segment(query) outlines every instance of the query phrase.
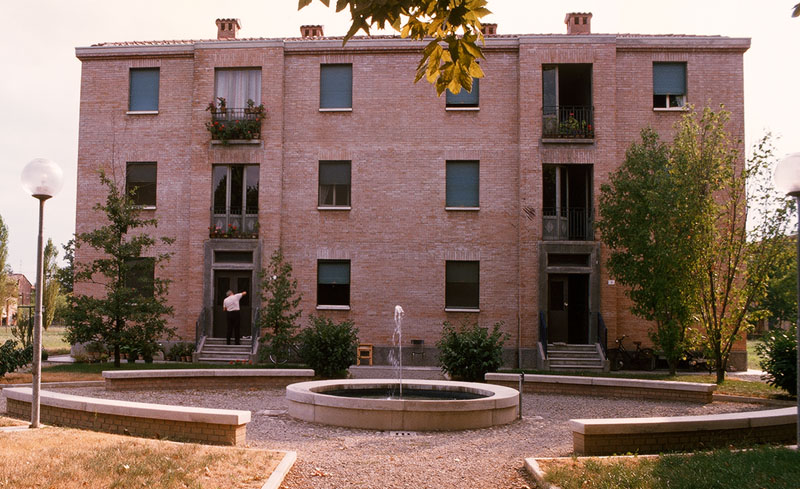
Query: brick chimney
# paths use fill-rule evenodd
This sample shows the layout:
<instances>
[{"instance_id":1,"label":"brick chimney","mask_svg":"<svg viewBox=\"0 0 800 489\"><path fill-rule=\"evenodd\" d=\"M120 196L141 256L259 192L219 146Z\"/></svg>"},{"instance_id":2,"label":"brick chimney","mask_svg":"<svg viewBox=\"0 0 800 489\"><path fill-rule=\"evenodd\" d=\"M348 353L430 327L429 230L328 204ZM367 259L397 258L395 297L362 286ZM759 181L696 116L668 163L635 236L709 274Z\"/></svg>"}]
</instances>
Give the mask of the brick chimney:
<instances>
[{"instance_id":1,"label":"brick chimney","mask_svg":"<svg viewBox=\"0 0 800 489\"><path fill-rule=\"evenodd\" d=\"M300 27L301 33L302 38L319 38L324 37L323 30L323 25L304 25Z\"/></svg>"},{"instance_id":2,"label":"brick chimney","mask_svg":"<svg viewBox=\"0 0 800 489\"><path fill-rule=\"evenodd\" d=\"M497 24L495 23L483 23L485 24L481 24L481 31L484 36L495 35L497 34Z\"/></svg>"},{"instance_id":3,"label":"brick chimney","mask_svg":"<svg viewBox=\"0 0 800 489\"><path fill-rule=\"evenodd\" d=\"M234 19L217 19L216 22L218 29L217 40L227 39L236 39L236 33L241 27L238 19Z\"/></svg>"},{"instance_id":4,"label":"brick chimney","mask_svg":"<svg viewBox=\"0 0 800 489\"><path fill-rule=\"evenodd\" d=\"M592 13L568 13L565 18L565 23L567 26L567 34L591 34L591 23Z\"/></svg>"}]
</instances>

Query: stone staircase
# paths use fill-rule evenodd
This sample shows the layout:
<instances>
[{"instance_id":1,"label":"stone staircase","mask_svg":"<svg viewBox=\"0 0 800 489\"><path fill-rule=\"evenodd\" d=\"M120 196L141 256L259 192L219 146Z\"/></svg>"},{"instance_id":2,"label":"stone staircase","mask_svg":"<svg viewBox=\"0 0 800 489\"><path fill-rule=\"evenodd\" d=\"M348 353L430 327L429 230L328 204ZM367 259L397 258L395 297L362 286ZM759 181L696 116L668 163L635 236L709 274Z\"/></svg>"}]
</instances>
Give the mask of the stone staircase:
<instances>
[{"instance_id":1,"label":"stone staircase","mask_svg":"<svg viewBox=\"0 0 800 489\"><path fill-rule=\"evenodd\" d=\"M252 348L252 341L250 337L242 338L239 345L226 345L226 338L213 338L207 337L202 348L197 355L197 361L201 363L229 363L233 361L249 361Z\"/></svg>"},{"instance_id":2,"label":"stone staircase","mask_svg":"<svg viewBox=\"0 0 800 489\"><path fill-rule=\"evenodd\" d=\"M600 372L604 372L604 364L602 356L595 344L578 344L552 343L548 345L548 355L549 369L557 371L577 371Z\"/></svg>"}]
</instances>

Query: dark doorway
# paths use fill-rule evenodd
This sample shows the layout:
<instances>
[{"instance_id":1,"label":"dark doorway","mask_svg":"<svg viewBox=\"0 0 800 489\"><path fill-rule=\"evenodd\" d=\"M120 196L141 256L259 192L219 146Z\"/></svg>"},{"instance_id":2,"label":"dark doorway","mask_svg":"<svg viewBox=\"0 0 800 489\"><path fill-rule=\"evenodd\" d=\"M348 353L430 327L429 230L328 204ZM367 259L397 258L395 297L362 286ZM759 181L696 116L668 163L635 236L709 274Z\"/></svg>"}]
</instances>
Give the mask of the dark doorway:
<instances>
[{"instance_id":1,"label":"dark doorway","mask_svg":"<svg viewBox=\"0 0 800 489\"><path fill-rule=\"evenodd\" d=\"M548 343L561 342L572 344L589 344L589 274L548 274Z\"/></svg>"},{"instance_id":2,"label":"dark doorway","mask_svg":"<svg viewBox=\"0 0 800 489\"><path fill-rule=\"evenodd\" d=\"M251 285L252 271L225 271L215 270L214 275L213 335L216 338L225 338L227 327L223 303L227 291L232 290L235 294L246 290L247 294L240 300L240 312L241 316L240 331L243 336L249 336L251 332L252 315L251 300Z\"/></svg>"}]
</instances>

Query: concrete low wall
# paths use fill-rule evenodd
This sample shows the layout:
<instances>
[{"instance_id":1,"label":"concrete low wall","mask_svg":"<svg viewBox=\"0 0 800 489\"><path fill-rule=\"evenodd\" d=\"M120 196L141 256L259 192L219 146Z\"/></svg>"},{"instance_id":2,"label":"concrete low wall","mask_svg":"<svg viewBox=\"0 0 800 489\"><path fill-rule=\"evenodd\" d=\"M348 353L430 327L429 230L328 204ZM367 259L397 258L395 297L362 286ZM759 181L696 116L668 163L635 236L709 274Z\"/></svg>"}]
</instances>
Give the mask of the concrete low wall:
<instances>
[{"instance_id":1,"label":"concrete low wall","mask_svg":"<svg viewBox=\"0 0 800 489\"><path fill-rule=\"evenodd\" d=\"M284 387L290 384L311 380L315 374L313 369L166 369L162 370L138 370L106 371L102 372L107 390L176 389L196 388L201 389L249 387Z\"/></svg>"},{"instance_id":2,"label":"concrete low wall","mask_svg":"<svg viewBox=\"0 0 800 489\"><path fill-rule=\"evenodd\" d=\"M618 378L548 375L525 375L523 390L528 393L553 393L558 394L662 400L698 403L711 403L716 385L700 383ZM486 382L493 384L515 388L519 386L519 374L489 373L485 376Z\"/></svg>"},{"instance_id":3,"label":"concrete low wall","mask_svg":"<svg viewBox=\"0 0 800 489\"><path fill-rule=\"evenodd\" d=\"M715 415L647 418L579 419L570 421L573 437L573 452L579 455L607 455L632 452L642 454L672 451L692 451L705 448L721 447L739 443L796 443L797 407L769 410Z\"/></svg>"},{"instance_id":4,"label":"concrete low wall","mask_svg":"<svg viewBox=\"0 0 800 489\"><path fill-rule=\"evenodd\" d=\"M243 445L246 437L246 425L252 417L249 411L215 409L154 404L92 398L45 391L40 392L40 419L44 423L112 433L223 445ZM8 388L1 391L7 400L7 413L13 417L29 420L31 412L32 388Z\"/></svg>"}]
</instances>

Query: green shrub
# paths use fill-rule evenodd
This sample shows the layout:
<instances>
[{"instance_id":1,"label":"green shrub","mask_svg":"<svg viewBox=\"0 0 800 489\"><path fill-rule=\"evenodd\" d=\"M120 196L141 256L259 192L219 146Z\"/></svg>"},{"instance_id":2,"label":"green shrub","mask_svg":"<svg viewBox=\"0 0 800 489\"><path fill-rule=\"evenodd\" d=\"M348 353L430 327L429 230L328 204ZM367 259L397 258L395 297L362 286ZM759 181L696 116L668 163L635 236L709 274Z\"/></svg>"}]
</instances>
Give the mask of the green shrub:
<instances>
[{"instance_id":1,"label":"green shrub","mask_svg":"<svg viewBox=\"0 0 800 489\"><path fill-rule=\"evenodd\" d=\"M797 345L794 327L788 331L778 330L770 331L764 335L763 343L757 345L756 350L763 359L760 363L761 368L769 375L766 383L785 390L793 395L797 395Z\"/></svg>"},{"instance_id":2,"label":"green shrub","mask_svg":"<svg viewBox=\"0 0 800 489\"><path fill-rule=\"evenodd\" d=\"M316 375L329 378L344 377L348 368L356 363L358 343L357 335L358 331L351 320L336 323L328 318L310 315L310 327L304 329L298 336L300 347L300 354L302 361L315 370Z\"/></svg>"},{"instance_id":3,"label":"green shrub","mask_svg":"<svg viewBox=\"0 0 800 489\"><path fill-rule=\"evenodd\" d=\"M30 345L24 348L17 348L17 341L8 339L3 345L0 345L0 378L7 373L13 372L20 367L31 363L33 356L33 347Z\"/></svg>"},{"instance_id":4,"label":"green shrub","mask_svg":"<svg viewBox=\"0 0 800 489\"><path fill-rule=\"evenodd\" d=\"M501 332L502 322L495 323L490 334L488 328L480 327L477 322L470 324L464 321L458 330L448 322L444 322L442 333L442 337L436 345L440 351L439 363L444 372L457 379L469 381L483 381L486 373L494 371L502 365L502 347L508 335Z\"/></svg>"}]
</instances>

